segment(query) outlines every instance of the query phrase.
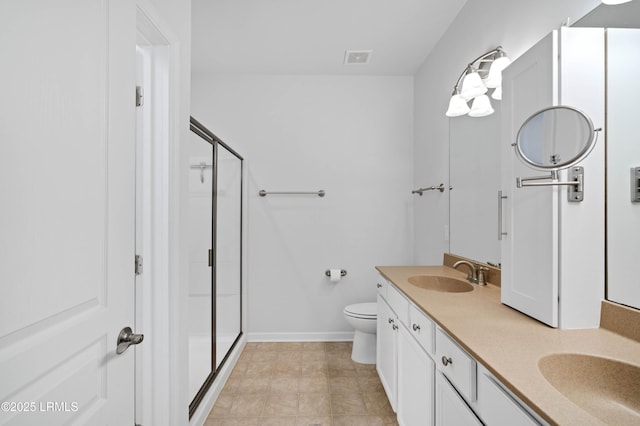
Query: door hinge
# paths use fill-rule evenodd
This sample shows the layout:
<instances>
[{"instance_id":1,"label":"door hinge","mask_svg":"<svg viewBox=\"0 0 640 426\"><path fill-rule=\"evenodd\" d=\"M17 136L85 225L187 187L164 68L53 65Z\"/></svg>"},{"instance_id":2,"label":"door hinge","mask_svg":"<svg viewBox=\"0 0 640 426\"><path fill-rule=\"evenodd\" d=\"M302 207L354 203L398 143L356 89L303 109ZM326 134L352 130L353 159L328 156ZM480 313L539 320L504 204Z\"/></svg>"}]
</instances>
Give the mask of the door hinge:
<instances>
[{"instance_id":1,"label":"door hinge","mask_svg":"<svg viewBox=\"0 0 640 426\"><path fill-rule=\"evenodd\" d=\"M141 275L143 271L143 260L142 256L138 255L135 255L135 275Z\"/></svg>"},{"instance_id":2,"label":"door hinge","mask_svg":"<svg viewBox=\"0 0 640 426\"><path fill-rule=\"evenodd\" d=\"M208 251L208 266L211 267L213 266L213 251L214 250L210 249Z\"/></svg>"},{"instance_id":3,"label":"door hinge","mask_svg":"<svg viewBox=\"0 0 640 426\"><path fill-rule=\"evenodd\" d=\"M143 90L142 86L136 86L136 106L139 107L143 105L144 101L144 97Z\"/></svg>"}]
</instances>

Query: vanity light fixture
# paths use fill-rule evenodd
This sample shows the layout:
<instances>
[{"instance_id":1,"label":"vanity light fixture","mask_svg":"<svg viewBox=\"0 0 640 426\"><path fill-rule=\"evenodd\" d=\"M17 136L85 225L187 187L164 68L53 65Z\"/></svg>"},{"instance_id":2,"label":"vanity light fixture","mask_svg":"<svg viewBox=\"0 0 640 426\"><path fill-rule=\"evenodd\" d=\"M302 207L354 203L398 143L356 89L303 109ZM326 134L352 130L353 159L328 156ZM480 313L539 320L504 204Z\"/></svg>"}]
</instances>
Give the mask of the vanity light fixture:
<instances>
[{"instance_id":1,"label":"vanity light fixture","mask_svg":"<svg viewBox=\"0 0 640 426\"><path fill-rule=\"evenodd\" d=\"M455 117L467 114L472 117L481 117L491 115L494 111L487 95L488 89L494 89L491 97L496 100L502 99L502 90L501 86L502 70L511 63L500 45L494 49L478 57L467 66L456 82L446 115L448 117ZM471 108L466 104L472 100Z\"/></svg>"},{"instance_id":2,"label":"vanity light fixture","mask_svg":"<svg viewBox=\"0 0 640 426\"><path fill-rule=\"evenodd\" d=\"M602 3L606 5L616 5L626 3L632 1L630 0L602 0Z\"/></svg>"}]
</instances>

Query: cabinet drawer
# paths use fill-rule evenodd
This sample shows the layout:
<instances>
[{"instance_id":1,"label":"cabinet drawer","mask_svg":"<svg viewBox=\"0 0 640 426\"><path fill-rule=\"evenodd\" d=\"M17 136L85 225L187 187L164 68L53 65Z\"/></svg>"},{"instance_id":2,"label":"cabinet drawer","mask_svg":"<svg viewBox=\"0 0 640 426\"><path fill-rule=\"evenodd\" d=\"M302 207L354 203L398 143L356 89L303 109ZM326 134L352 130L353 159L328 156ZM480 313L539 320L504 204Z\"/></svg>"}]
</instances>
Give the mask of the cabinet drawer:
<instances>
[{"instance_id":1,"label":"cabinet drawer","mask_svg":"<svg viewBox=\"0 0 640 426\"><path fill-rule=\"evenodd\" d=\"M381 275L379 275L376 284L377 289L377 293L379 294L386 299L387 295L387 293L388 281Z\"/></svg>"},{"instance_id":2,"label":"cabinet drawer","mask_svg":"<svg viewBox=\"0 0 640 426\"><path fill-rule=\"evenodd\" d=\"M434 353L435 325L423 312L413 305L409 305L409 321L408 326L409 330L425 351L431 355L435 354Z\"/></svg>"},{"instance_id":3,"label":"cabinet drawer","mask_svg":"<svg viewBox=\"0 0 640 426\"><path fill-rule=\"evenodd\" d=\"M409 303L407 299L392 285L387 285L387 301L402 323L406 326L409 324Z\"/></svg>"},{"instance_id":4,"label":"cabinet drawer","mask_svg":"<svg viewBox=\"0 0 640 426\"><path fill-rule=\"evenodd\" d=\"M539 426L539 423L530 416L528 412L516 401L507 392L495 379L485 372L479 373L478 382L478 395L480 416L485 424L490 425L533 426Z\"/></svg>"},{"instance_id":5,"label":"cabinet drawer","mask_svg":"<svg viewBox=\"0 0 640 426\"><path fill-rule=\"evenodd\" d=\"M436 330L436 363L440 371L447 377L460 393L468 402L472 402L476 400L476 361L461 348L443 331L439 327Z\"/></svg>"}]
</instances>

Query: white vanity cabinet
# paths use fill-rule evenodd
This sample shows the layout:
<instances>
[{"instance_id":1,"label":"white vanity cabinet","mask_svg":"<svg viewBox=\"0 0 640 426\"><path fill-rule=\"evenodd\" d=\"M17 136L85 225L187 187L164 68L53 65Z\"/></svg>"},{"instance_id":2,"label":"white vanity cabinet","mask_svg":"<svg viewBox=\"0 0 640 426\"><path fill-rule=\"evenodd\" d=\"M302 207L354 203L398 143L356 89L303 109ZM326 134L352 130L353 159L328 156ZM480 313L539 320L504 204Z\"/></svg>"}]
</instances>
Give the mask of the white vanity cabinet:
<instances>
[{"instance_id":1,"label":"white vanity cabinet","mask_svg":"<svg viewBox=\"0 0 640 426\"><path fill-rule=\"evenodd\" d=\"M384 280L380 280L378 290L377 358L376 365L379 376L392 407L397 413L398 421L401 426L433 426L433 416L434 362L426 351L432 349L432 343L425 348L414 336L425 342L432 342L434 324L425 315L421 313L393 286Z\"/></svg>"},{"instance_id":2,"label":"white vanity cabinet","mask_svg":"<svg viewBox=\"0 0 640 426\"><path fill-rule=\"evenodd\" d=\"M551 174L525 166L516 156L514 147L520 127L531 115L545 108L557 105L570 106L581 110L589 116L596 128L604 126L604 32L602 28L562 28L554 31L518 58L503 71L502 132L501 144L502 158L502 197L497 200L503 210L501 227L502 279L501 290L503 303L553 327L568 328L596 328L599 323L600 303L604 296L604 132L600 132L594 150L577 165L584 167L584 201L569 202L567 186L545 186L517 188L516 177L524 178ZM566 181L568 172L560 171L560 180Z\"/></svg>"},{"instance_id":3,"label":"white vanity cabinet","mask_svg":"<svg viewBox=\"0 0 640 426\"><path fill-rule=\"evenodd\" d=\"M426 314L408 299L392 284L381 277L378 288L377 371L400 426L459 426L485 425L490 426L531 426L545 424L533 414L494 377Z\"/></svg>"}]
</instances>

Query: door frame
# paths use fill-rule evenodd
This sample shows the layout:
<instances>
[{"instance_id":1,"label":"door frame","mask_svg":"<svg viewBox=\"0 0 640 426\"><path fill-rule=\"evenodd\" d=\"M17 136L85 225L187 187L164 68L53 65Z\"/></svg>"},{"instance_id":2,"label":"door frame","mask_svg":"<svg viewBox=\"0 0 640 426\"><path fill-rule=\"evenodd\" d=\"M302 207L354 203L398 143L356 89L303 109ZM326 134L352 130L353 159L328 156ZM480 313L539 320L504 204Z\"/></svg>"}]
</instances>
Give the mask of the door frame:
<instances>
[{"instance_id":1,"label":"door frame","mask_svg":"<svg viewBox=\"0 0 640 426\"><path fill-rule=\"evenodd\" d=\"M143 263L143 272L136 280L136 327L145 337L145 344L137 348L135 390L136 404L135 423L144 426L186 424L186 399L180 396L181 390L186 388L182 375L186 359L186 348L180 340L183 328L182 311L183 293L179 278L179 252L178 245L180 180L178 175L179 165L180 116L179 39L164 22L148 0L136 0L136 48L142 50L145 57L145 101L148 108L143 120L147 134L143 137L142 162L142 200L136 213L136 224L143 223L141 234Z\"/></svg>"}]
</instances>

